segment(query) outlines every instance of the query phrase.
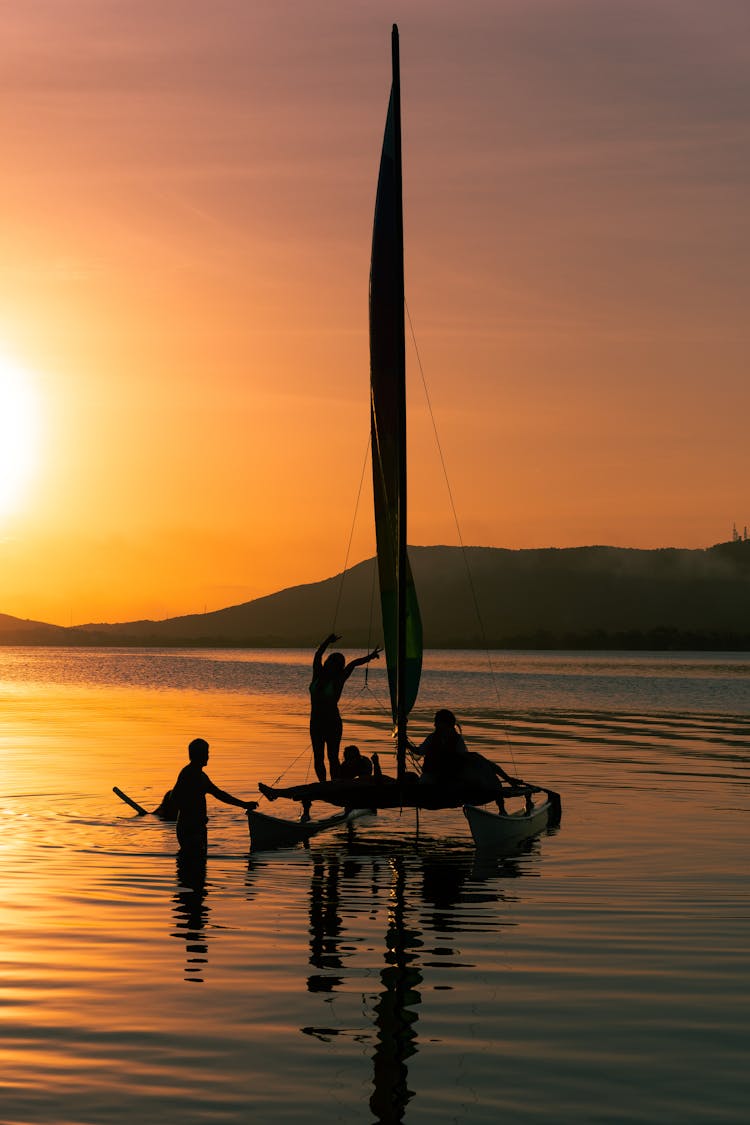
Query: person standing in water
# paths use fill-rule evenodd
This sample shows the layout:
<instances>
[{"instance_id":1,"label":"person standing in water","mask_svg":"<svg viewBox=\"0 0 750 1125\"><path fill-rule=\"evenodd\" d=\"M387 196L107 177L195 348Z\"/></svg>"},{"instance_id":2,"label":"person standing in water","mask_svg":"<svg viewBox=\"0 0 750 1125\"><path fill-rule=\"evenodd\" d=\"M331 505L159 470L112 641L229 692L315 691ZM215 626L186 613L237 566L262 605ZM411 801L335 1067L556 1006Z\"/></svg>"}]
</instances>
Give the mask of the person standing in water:
<instances>
[{"instance_id":1,"label":"person standing in water","mask_svg":"<svg viewBox=\"0 0 750 1125\"><path fill-rule=\"evenodd\" d=\"M318 647L314 656L312 668L312 679L309 687L311 699L310 734L313 751L315 772L319 782L326 782L326 770L325 757L327 753L330 780L336 780L339 772L339 751L342 735L342 722L338 707L338 703L345 684L355 668L379 657L381 651L378 646L364 656L347 663L342 652L331 653L323 662L323 655L330 645L342 638L332 632Z\"/></svg>"},{"instance_id":2,"label":"person standing in water","mask_svg":"<svg viewBox=\"0 0 750 1125\"><path fill-rule=\"evenodd\" d=\"M210 794L224 803L251 810L257 807L257 802L238 799L215 785L203 771L209 760L209 745L204 738L196 738L188 745L189 761L180 772L171 793L171 798L177 818L176 831L181 853L196 857L205 857L207 846L207 818L206 795Z\"/></svg>"}]
</instances>

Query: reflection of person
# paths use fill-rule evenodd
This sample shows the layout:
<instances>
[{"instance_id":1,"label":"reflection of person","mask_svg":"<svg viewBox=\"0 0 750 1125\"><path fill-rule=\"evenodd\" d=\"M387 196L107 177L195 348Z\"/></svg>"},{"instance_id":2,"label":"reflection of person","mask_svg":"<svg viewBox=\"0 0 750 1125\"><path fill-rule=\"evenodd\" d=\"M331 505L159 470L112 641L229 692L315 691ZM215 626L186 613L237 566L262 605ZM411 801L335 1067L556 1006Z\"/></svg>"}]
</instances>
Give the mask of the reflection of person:
<instances>
[{"instance_id":1,"label":"reflection of person","mask_svg":"<svg viewBox=\"0 0 750 1125\"><path fill-rule=\"evenodd\" d=\"M172 798L177 816L176 832L181 851L193 855L205 855L207 848L207 820L206 795L210 794L222 802L248 810L257 807L257 802L242 800L217 787L203 771L209 759L209 745L203 738L196 738L188 745L189 763L182 769L172 790Z\"/></svg>"},{"instance_id":2,"label":"reflection of person","mask_svg":"<svg viewBox=\"0 0 750 1125\"><path fill-rule=\"evenodd\" d=\"M206 903L206 860L204 854L196 856L179 852L177 856L177 887L174 897L174 923L176 931L172 936L184 938L187 957L185 969L185 981L203 983L205 968L208 962L207 921L210 910Z\"/></svg>"},{"instance_id":3,"label":"reflection of person","mask_svg":"<svg viewBox=\"0 0 750 1125\"><path fill-rule=\"evenodd\" d=\"M500 779L511 785L524 784L508 774L503 768L477 752L469 752L454 714L449 709L442 709L435 713L434 729L415 752L422 757L424 761L421 779L426 784L451 784L460 783L485 787L489 790L498 790L498 803L501 807Z\"/></svg>"},{"instance_id":4,"label":"reflection of person","mask_svg":"<svg viewBox=\"0 0 750 1125\"><path fill-rule=\"evenodd\" d=\"M335 780L339 775L339 750L342 734L342 722L338 706L344 685L355 668L379 657L380 651L378 646L364 656L346 663L343 653L333 652L323 662L323 654L331 644L341 639L338 635L331 633L318 647L314 655L310 688L311 703L310 734L313 751L315 773L320 782L326 782L325 754L327 754L330 779Z\"/></svg>"}]
</instances>

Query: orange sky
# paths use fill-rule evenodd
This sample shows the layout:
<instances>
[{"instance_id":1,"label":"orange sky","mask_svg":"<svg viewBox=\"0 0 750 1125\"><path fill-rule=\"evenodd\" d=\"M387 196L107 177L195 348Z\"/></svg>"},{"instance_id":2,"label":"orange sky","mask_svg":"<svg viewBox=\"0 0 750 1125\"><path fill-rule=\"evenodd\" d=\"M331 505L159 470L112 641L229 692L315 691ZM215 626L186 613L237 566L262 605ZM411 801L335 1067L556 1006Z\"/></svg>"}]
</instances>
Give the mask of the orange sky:
<instances>
[{"instance_id":1,"label":"orange sky","mask_svg":"<svg viewBox=\"0 0 750 1125\"><path fill-rule=\"evenodd\" d=\"M0 507L0 612L62 623L164 616L216 608L338 572L343 565L368 432L367 286L374 192L389 84L390 18L399 19L402 49L407 293L465 543L516 547L608 543L629 546L706 546L750 522L747 362L750 9L731 0L709 5L692 0L514 0L449 4L405 0L391 13L374 3L93 3L89 0L36 0L4 7L0 53L2 172L0 179L0 395L9 370L34 393L37 432L15 434L32 454L32 474ZM409 346L411 542L457 542L413 351ZM351 553L354 562L373 550L367 489ZM2 471L13 476L17 454L6 453Z\"/></svg>"}]
</instances>

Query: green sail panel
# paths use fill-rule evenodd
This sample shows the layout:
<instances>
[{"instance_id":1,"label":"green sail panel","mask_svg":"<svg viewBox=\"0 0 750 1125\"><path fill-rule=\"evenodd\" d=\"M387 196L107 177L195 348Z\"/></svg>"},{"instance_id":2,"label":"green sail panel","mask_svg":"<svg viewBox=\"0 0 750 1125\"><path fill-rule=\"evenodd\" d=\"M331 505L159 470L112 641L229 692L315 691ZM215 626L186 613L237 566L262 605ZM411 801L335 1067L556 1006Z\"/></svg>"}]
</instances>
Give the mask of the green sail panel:
<instances>
[{"instance_id":1,"label":"green sail panel","mask_svg":"<svg viewBox=\"0 0 750 1125\"><path fill-rule=\"evenodd\" d=\"M378 183L373 231L370 282L370 337L372 460L375 524L384 639L393 717L396 722L398 706L397 662L398 658L398 581L399 483L401 471L405 471L405 371L403 249L400 171L396 158L393 92L391 93L384 138ZM422 626L415 587L407 559L405 579L406 589L405 715L410 711L417 697L422 663Z\"/></svg>"}]
</instances>

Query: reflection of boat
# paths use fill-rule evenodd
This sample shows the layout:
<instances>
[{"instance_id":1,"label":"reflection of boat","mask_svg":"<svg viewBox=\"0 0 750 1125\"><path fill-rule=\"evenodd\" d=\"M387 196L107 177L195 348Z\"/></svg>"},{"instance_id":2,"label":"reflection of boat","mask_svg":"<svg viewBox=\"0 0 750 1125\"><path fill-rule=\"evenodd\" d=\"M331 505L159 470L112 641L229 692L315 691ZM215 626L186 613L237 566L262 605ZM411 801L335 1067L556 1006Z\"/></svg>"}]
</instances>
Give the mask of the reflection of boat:
<instances>
[{"instance_id":1,"label":"reflection of boat","mask_svg":"<svg viewBox=\"0 0 750 1125\"><path fill-rule=\"evenodd\" d=\"M559 820L559 799L555 800L556 794L548 795L543 801L529 809L524 808L512 813L497 813L471 805L464 805L463 810L476 846L483 848L503 847L514 844L542 832L549 824Z\"/></svg>"},{"instance_id":2,"label":"reflection of boat","mask_svg":"<svg viewBox=\"0 0 750 1125\"><path fill-rule=\"evenodd\" d=\"M375 528L384 642L392 713L395 724L397 775L395 779L320 782L281 790L261 785L261 792L272 800L281 796L307 804L318 799L339 807L442 809L500 801L508 797L529 797L535 788L521 783L503 787L494 775L491 781L458 776L443 784L426 784L416 773L407 771L407 718L417 698L422 664L422 626L416 593L407 555L406 396L405 377L405 323L399 51L398 30L394 24L392 38L393 78L382 149L374 218L370 278L370 349L371 447Z\"/></svg>"},{"instance_id":3,"label":"reflection of boat","mask_svg":"<svg viewBox=\"0 0 750 1125\"><path fill-rule=\"evenodd\" d=\"M371 810L358 808L340 812L325 818L302 820L294 820L270 816L256 811L248 811L247 815L252 847L256 850L270 850L303 842L322 832L353 823L357 819L369 814Z\"/></svg>"},{"instance_id":4,"label":"reflection of boat","mask_svg":"<svg viewBox=\"0 0 750 1125\"><path fill-rule=\"evenodd\" d=\"M417 849L412 840L389 846L376 838L363 843L353 838L344 849L314 848L309 899L310 973L306 980L307 992L319 996L319 1021L300 1028L303 1034L328 1045L345 1038L357 1045L357 1055L371 1055L371 1120L382 1125L395 1125L409 1118L408 1107L427 1089L418 1085L424 1074L411 1061L434 1040L426 1034L420 1041L420 1019L425 1006L434 1029L436 990L451 990L467 969L473 977L474 965L462 955L466 933L495 930L499 943L507 927L518 925L498 904L517 901L503 884L524 874L524 868L493 862L477 874L477 854L468 844L430 839ZM383 928L382 941L374 938Z\"/></svg>"}]
</instances>

